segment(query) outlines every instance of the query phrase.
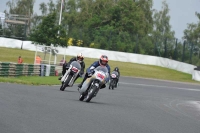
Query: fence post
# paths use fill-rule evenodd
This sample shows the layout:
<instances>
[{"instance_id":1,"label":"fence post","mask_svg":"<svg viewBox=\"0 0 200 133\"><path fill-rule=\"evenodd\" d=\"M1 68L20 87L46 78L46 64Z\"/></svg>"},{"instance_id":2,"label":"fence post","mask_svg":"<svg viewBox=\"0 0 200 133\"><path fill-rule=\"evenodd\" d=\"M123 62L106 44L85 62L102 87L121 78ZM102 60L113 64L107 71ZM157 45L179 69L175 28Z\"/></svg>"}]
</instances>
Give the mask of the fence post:
<instances>
[{"instance_id":1,"label":"fence post","mask_svg":"<svg viewBox=\"0 0 200 133\"><path fill-rule=\"evenodd\" d=\"M176 60L177 60L177 45L178 39L176 37L175 42L175 46L174 55L173 59Z\"/></svg>"},{"instance_id":2,"label":"fence post","mask_svg":"<svg viewBox=\"0 0 200 133\"><path fill-rule=\"evenodd\" d=\"M164 57L167 58L167 38L165 38L164 42L164 46L165 52L164 53Z\"/></svg>"},{"instance_id":3,"label":"fence post","mask_svg":"<svg viewBox=\"0 0 200 133\"><path fill-rule=\"evenodd\" d=\"M182 58L182 62L184 62L184 58L185 50L185 45L186 41L184 39L183 46L183 51Z\"/></svg>"},{"instance_id":4,"label":"fence post","mask_svg":"<svg viewBox=\"0 0 200 133\"><path fill-rule=\"evenodd\" d=\"M192 59L193 47L194 46L192 41L190 44L191 49L190 50L190 59L189 63L192 64Z\"/></svg>"},{"instance_id":5,"label":"fence post","mask_svg":"<svg viewBox=\"0 0 200 133\"><path fill-rule=\"evenodd\" d=\"M136 36L136 42L135 53L137 53L138 47L138 33Z\"/></svg>"},{"instance_id":6,"label":"fence post","mask_svg":"<svg viewBox=\"0 0 200 133\"><path fill-rule=\"evenodd\" d=\"M154 47L154 55L156 55L156 51L157 43L157 35L156 37Z\"/></svg>"}]
</instances>

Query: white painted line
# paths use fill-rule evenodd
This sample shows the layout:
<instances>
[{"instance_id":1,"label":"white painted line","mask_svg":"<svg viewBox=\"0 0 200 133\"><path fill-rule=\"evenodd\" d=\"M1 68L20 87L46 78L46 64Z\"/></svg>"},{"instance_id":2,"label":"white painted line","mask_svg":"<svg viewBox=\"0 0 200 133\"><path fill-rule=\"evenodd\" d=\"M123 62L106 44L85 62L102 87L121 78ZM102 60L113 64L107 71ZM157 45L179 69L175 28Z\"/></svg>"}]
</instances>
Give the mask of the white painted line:
<instances>
[{"instance_id":1,"label":"white painted line","mask_svg":"<svg viewBox=\"0 0 200 133\"><path fill-rule=\"evenodd\" d=\"M161 86L155 85L143 84L129 83L123 82L119 82L119 84L127 84L132 85L145 86L157 87L168 88L178 89L182 90L195 91L199 91L200 93L200 89L188 88L172 87L168 86Z\"/></svg>"},{"instance_id":2,"label":"white painted line","mask_svg":"<svg viewBox=\"0 0 200 133\"><path fill-rule=\"evenodd\" d=\"M180 81L176 81L168 80L161 79L149 78L141 77L127 76L120 76L122 77L129 78L138 79L151 80L158 81L169 82L174 83L185 84L192 85L196 85L200 86L200 84L198 83L193 83L181 81L183 82Z\"/></svg>"}]
</instances>

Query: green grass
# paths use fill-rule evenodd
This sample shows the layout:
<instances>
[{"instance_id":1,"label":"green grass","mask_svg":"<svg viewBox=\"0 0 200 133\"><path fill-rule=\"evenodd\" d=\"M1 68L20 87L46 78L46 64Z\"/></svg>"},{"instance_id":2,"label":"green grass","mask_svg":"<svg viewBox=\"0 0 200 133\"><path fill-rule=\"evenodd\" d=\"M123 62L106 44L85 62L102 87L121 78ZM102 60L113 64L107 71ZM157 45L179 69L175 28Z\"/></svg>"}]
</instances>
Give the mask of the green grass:
<instances>
[{"instance_id":1,"label":"green grass","mask_svg":"<svg viewBox=\"0 0 200 133\"><path fill-rule=\"evenodd\" d=\"M118 66L120 70L122 76L130 76L137 77L150 78L167 80L176 81L186 82L195 83L200 83L200 82L194 81L192 79L192 75L180 72L166 68L156 66L148 65L144 65L133 63L123 62L113 61L109 61L109 65L111 66L112 71L114 67ZM1 54L0 55L0 61L3 62L13 62L17 63L18 56L21 55L25 63L33 64L35 52L26 50L17 49L0 47ZM50 85L55 84L60 84L60 82L56 79L59 77L24 77L10 78L6 78L0 77L0 82L13 82L18 83L39 85L42 84L46 84ZM90 64L97 60L97 59L90 58L86 58L84 59L86 66L86 68L90 66ZM62 59L63 55L58 55L57 61L59 61ZM69 61L69 59L73 56L66 56L66 60ZM39 53L43 59L44 53ZM54 59L52 56L52 60ZM49 55L45 56L48 57L48 56ZM77 81L80 82L80 80Z\"/></svg>"},{"instance_id":2,"label":"green grass","mask_svg":"<svg viewBox=\"0 0 200 133\"><path fill-rule=\"evenodd\" d=\"M25 77L27 76L23 76L21 77L0 77L0 82L15 83L21 84L34 85L57 85L61 84L60 80L58 80L58 77L54 76L43 77L37 76L31 76ZM79 83L83 80L80 78L74 83Z\"/></svg>"}]
</instances>

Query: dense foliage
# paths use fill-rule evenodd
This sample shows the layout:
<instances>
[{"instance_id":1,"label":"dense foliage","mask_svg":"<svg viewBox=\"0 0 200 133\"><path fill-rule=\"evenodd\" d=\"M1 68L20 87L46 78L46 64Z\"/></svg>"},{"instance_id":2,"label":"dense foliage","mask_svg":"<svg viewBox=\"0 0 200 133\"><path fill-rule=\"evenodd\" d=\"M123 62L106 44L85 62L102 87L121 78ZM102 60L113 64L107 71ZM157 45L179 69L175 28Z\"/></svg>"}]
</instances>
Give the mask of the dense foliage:
<instances>
[{"instance_id":1,"label":"dense foliage","mask_svg":"<svg viewBox=\"0 0 200 133\"><path fill-rule=\"evenodd\" d=\"M167 2L164 0L160 12L152 8L153 4L153 0L66 0L62 5L62 14L61 25L58 26L61 4L61 0L59 0L55 3L51 0L47 3L41 2L40 7L41 15L34 14L33 8L34 0L16 0L15 2L10 0L7 4L10 10L5 13L29 15L31 17L31 22L29 26L29 39L40 44L51 45L51 44L64 46L75 45L75 46L88 47L126 52L143 54L159 56L187 62L188 63L198 64L199 60L200 34L200 22L196 24L195 23L189 24L187 28L184 32L184 40L176 39L175 34L170 24L169 8ZM23 32L19 30L23 28L15 26L15 30L11 29L6 31L15 31L18 36ZM200 14L196 12L196 16L200 19ZM60 34L57 34L59 30Z\"/></svg>"},{"instance_id":2,"label":"dense foliage","mask_svg":"<svg viewBox=\"0 0 200 133\"><path fill-rule=\"evenodd\" d=\"M59 46L65 46L67 40L66 39L66 32L61 26L57 25L55 20L56 20L56 12L48 14L46 17L43 18L41 23L35 28L32 31L30 35L30 40L31 40L35 43L42 44L46 44L47 46L51 46L51 44L55 46L61 45Z\"/></svg>"}]
</instances>

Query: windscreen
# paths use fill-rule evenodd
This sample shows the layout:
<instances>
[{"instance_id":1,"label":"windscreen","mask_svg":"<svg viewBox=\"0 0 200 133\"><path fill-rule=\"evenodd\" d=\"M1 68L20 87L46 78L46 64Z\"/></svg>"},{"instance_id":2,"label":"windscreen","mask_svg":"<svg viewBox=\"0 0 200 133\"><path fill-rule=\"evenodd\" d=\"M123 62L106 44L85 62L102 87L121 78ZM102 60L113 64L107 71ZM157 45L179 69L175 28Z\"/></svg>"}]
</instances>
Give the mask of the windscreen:
<instances>
[{"instance_id":1,"label":"windscreen","mask_svg":"<svg viewBox=\"0 0 200 133\"><path fill-rule=\"evenodd\" d=\"M80 70L81 68L80 62L79 64L77 61L74 61L70 64Z\"/></svg>"}]
</instances>

